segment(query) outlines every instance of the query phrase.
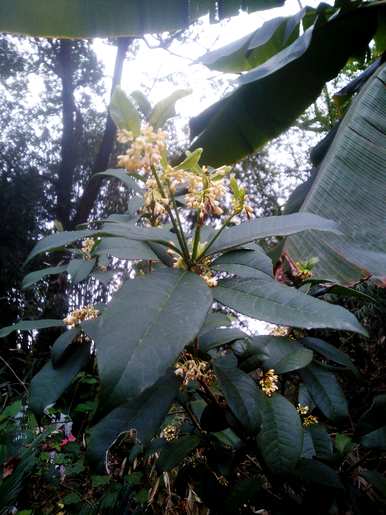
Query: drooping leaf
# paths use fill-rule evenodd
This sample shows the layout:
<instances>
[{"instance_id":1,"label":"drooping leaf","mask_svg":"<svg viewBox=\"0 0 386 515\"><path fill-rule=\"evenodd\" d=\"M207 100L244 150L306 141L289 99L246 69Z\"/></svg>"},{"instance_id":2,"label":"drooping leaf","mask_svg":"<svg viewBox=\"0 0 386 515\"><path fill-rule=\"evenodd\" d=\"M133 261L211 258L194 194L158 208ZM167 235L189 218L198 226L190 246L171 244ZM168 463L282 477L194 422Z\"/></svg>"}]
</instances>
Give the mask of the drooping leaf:
<instances>
[{"instance_id":1,"label":"drooping leaf","mask_svg":"<svg viewBox=\"0 0 386 515\"><path fill-rule=\"evenodd\" d=\"M304 294L297 290L279 283L263 273L260 279L255 278L243 279L234 278L220 281L218 287L214 289L214 296L217 301L245 315L261 320L282 325L306 328L321 328L325 327L356 332L366 335L366 331L352 314L340 306L333 305Z\"/></svg>"},{"instance_id":2,"label":"drooping leaf","mask_svg":"<svg viewBox=\"0 0 386 515\"><path fill-rule=\"evenodd\" d=\"M285 48L295 40L299 35L299 28L301 20L307 9L303 9L298 13L289 17L283 17L275 18L265 22L260 28L236 41L218 49L204 54L198 61L212 69L232 73L247 71L258 66Z\"/></svg>"},{"instance_id":3,"label":"drooping leaf","mask_svg":"<svg viewBox=\"0 0 386 515\"><path fill-rule=\"evenodd\" d=\"M101 172L95 175L101 175L115 178L122 182L131 190L137 193L143 193L143 189L139 186L137 182L133 177L129 175L125 169L109 169L105 171Z\"/></svg>"},{"instance_id":4,"label":"drooping leaf","mask_svg":"<svg viewBox=\"0 0 386 515\"><path fill-rule=\"evenodd\" d=\"M102 402L114 406L136 397L162 376L184 348L198 333L205 319L212 302L211 291L198 275L191 272L163 269L144 277L138 277L125 283L113 298L95 324L90 327L84 322L83 327L95 342L99 374L101 381Z\"/></svg>"},{"instance_id":5,"label":"drooping leaf","mask_svg":"<svg viewBox=\"0 0 386 515\"><path fill-rule=\"evenodd\" d=\"M94 464L101 466L105 460L105 456L108 449L118 437L121 434L130 430L134 430L138 441L143 444L147 444L150 440L159 429L168 411L178 392L178 384L176 376L172 373L169 373L162 377L150 388L146 390L138 397L114 409L101 420L92 428L88 448L88 455Z\"/></svg>"},{"instance_id":6,"label":"drooping leaf","mask_svg":"<svg viewBox=\"0 0 386 515\"><path fill-rule=\"evenodd\" d=\"M222 327L226 327L231 324L231 320L226 314L219 311L218 312L210 311L208 314L206 319L200 331L199 336L203 335L207 332L213 329Z\"/></svg>"},{"instance_id":7,"label":"drooping leaf","mask_svg":"<svg viewBox=\"0 0 386 515\"><path fill-rule=\"evenodd\" d=\"M80 334L81 330L79 326L77 326L62 333L56 340L53 345L51 349L51 357L54 367L60 366L65 359L70 346L78 335Z\"/></svg>"},{"instance_id":8,"label":"drooping leaf","mask_svg":"<svg viewBox=\"0 0 386 515\"><path fill-rule=\"evenodd\" d=\"M307 368L301 370L300 374L312 398L315 403L327 418L333 421L338 422L348 417L348 406L343 392L334 374L314 364L310 364Z\"/></svg>"},{"instance_id":9,"label":"drooping leaf","mask_svg":"<svg viewBox=\"0 0 386 515\"><path fill-rule=\"evenodd\" d=\"M344 488L337 472L325 464L316 460L303 458L299 460L294 471L295 475L300 478L303 482L316 484L327 488L342 489Z\"/></svg>"},{"instance_id":10,"label":"drooping leaf","mask_svg":"<svg viewBox=\"0 0 386 515\"><path fill-rule=\"evenodd\" d=\"M327 20L321 14L315 24L306 31L290 45L260 66L242 75L238 82L239 86L227 96L191 120L191 134L194 139L192 148L202 147L204 151L202 161L215 167L234 162L262 147L266 142L282 133L319 95L325 83L337 75L351 56L365 50L377 27L377 15L382 6L371 5L343 11Z\"/></svg>"},{"instance_id":11,"label":"drooping leaf","mask_svg":"<svg viewBox=\"0 0 386 515\"><path fill-rule=\"evenodd\" d=\"M319 260L314 272L320 276L342 284L360 279L363 274L371 273L378 276L386 276L386 244L384 234L384 221L386 213L383 190L386 179L386 155L384 141L384 135L386 131L386 63L374 73L354 101L341 123L333 143L320 167L316 180L300 209L341 221L342 235L325 238L320 234L312 232L302 235L291 236L286 243L286 250L294 259L305 260L312 256L317 256Z\"/></svg>"},{"instance_id":12,"label":"drooping leaf","mask_svg":"<svg viewBox=\"0 0 386 515\"><path fill-rule=\"evenodd\" d=\"M280 374L300 369L305 367L313 360L313 352L305 348L295 341L278 337L274 341L273 337L270 343L265 347L264 351L267 356L262 359L262 366L267 369L275 369L276 372Z\"/></svg>"},{"instance_id":13,"label":"drooping leaf","mask_svg":"<svg viewBox=\"0 0 386 515\"><path fill-rule=\"evenodd\" d=\"M23 278L22 287L24 289L28 288L45 277L49 275L55 275L63 273L67 270L67 265L62 265L60 266L50 267L40 270L35 271L28 274Z\"/></svg>"},{"instance_id":14,"label":"drooping leaf","mask_svg":"<svg viewBox=\"0 0 386 515\"><path fill-rule=\"evenodd\" d=\"M130 95L131 97L137 105L139 110L143 115L146 120L150 114L152 108L150 103L146 96L139 90L134 90Z\"/></svg>"},{"instance_id":15,"label":"drooping leaf","mask_svg":"<svg viewBox=\"0 0 386 515\"><path fill-rule=\"evenodd\" d=\"M386 425L386 394L382 394L376 396L368 410L361 416L356 427L356 433L359 435L363 435L370 432L380 428Z\"/></svg>"},{"instance_id":16,"label":"drooping leaf","mask_svg":"<svg viewBox=\"0 0 386 515\"><path fill-rule=\"evenodd\" d=\"M67 0L65 4L60 0L35 0L33 4L26 0L3 0L0 7L0 31L35 36L77 38L141 36L146 33L171 31L186 27L200 17L209 13L212 21L239 14L239 10L243 9L250 12L279 6L283 4L283 0L231 0L223 3L218 0L170 0L163 2L156 0L111 0L99 2L80 2L76 0Z\"/></svg>"},{"instance_id":17,"label":"drooping leaf","mask_svg":"<svg viewBox=\"0 0 386 515\"><path fill-rule=\"evenodd\" d=\"M119 129L124 130L131 131L134 137L139 136L141 122L139 114L132 102L123 90L118 86L114 89L109 108L110 114L113 120Z\"/></svg>"},{"instance_id":18,"label":"drooping leaf","mask_svg":"<svg viewBox=\"0 0 386 515\"><path fill-rule=\"evenodd\" d=\"M375 449L386 450L386 425L366 434L361 438L360 442L363 447L370 449Z\"/></svg>"},{"instance_id":19,"label":"drooping leaf","mask_svg":"<svg viewBox=\"0 0 386 515\"><path fill-rule=\"evenodd\" d=\"M214 361L214 369L222 391L231 411L247 431L252 434L256 434L261 422L260 405L260 401L256 384L252 378L238 368L236 359L230 360L228 356L219 358Z\"/></svg>"},{"instance_id":20,"label":"drooping leaf","mask_svg":"<svg viewBox=\"0 0 386 515\"><path fill-rule=\"evenodd\" d=\"M102 232L98 230L93 230L83 229L85 230L72 231L68 231L58 232L50 235L38 241L30 253L26 260L26 264L28 262L36 256L47 251L51 251L62 248L69 244L85 238L90 238L98 235Z\"/></svg>"},{"instance_id":21,"label":"drooping leaf","mask_svg":"<svg viewBox=\"0 0 386 515\"><path fill-rule=\"evenodd\" d=\"M97 259L88 259L90 260L82 259L72 259L69 263L67 267L67 271L71 277L71 281L76 284L84 280L89 276L95 265Z\"/></svg>"},{"instance_id":22,"label":"drooping leaf","mask_svg":"<svg viewBox=\"0 0 386 515\"><path fill-rule=\"evenodd\" d=\"M321 339L310 337L306 337L300 340L300 342L307 347L318 353L325 358L341 365L351 370L355 375L359 375L358 369L356 368L351 359L347 354Z\"/></svg>"},{"instance_id":23,"label":"drooping leaf","mask_svg":"<svg viewBox=\"0 0 386 515\"><path fill-rule=\"evenodd\" d=\"M308 429L304 429L303 446L302 450L301 457L304 458L312 459L316 454L312 438L310 433Z\"/></svg>"},{"instance_id":24,"label":"drooping leaf","mask_svg":"<svg viewBox=\"0 0 386 515\"><path fill-rule=\"evenodd\" d=\"M213 262L213 266L218 267L219 269L242 276L241 273L244 273L245 275L250 274L249 276L253 276L253 270L259 271L271 276L273 275L273 268L272 261L258 245L254 245L255 250L237 250L228 252L222 255ZM230 265L237 265L239 268L236 268L234 273L231 268L226 267ZM241 268L240 267L246 268L244 270Z\"/></svg>"},{"instance_id":25,"label":"drooping leaf","mask_svg":"<svg viewBox=\"0 0 386 515\"><path fill-rule=\"evenodd\" d=\"M24 320L16 323L10 326L5 327L0 330L0 338L6 337L10 334L15 331L29 331L48 328L53 327L63 327L65 323L61 320L53 319L43 319L41 320Z\"/></svg>"},{"instance_id":26,"label":"drooping leaf","mask_svg":"<svg viewBox=\"0 0 386 515\"><path fill-rule=\"evenodd\" d=\"M152 260L157 261L158 257L146 242L144 242L137 240L132 240L122 237L111 237L107 238L102 238L94 252L98 255L102 255L106 254L120 259L135 260Z\"/></svg>"},{"instance_id":27,"label":"drooping leaf","mask_svg":"<svg viewBox=\"0 0 386 515\"><path fill-rule=\"evenodd\" d=\"M161 450L160 456L157 464L162 471L168 471L177 466L195 449L199 446L201 438L197 435L193 434L184 436L183 436L170 444Z\"/></svg>"},{"instance_id":28,"label":"drooping leaf","mask_svg":"<svg viewBox=\"0 0 386 515\"><path fill-rule=\"evenodd\" d=\"M342 433L336 433L335 438L335 447L338 453L343 457L347 455L351 451L353 447L353 443L352 438Z\"/></svg>"},{"instance_id":29,"label":"drooping leaf","mask_svg":"<svg viewBox=\"0 0 386 515\"><path fill-rule=\"evenodd\" d=\"M224 345L238 339L241 339L247 337L246 333L239 329L234 327L228 328L215 328L208 331L200 337L198 341L199 345L199 349L203 352L207 352L212 349L222 345Z\"/></svg>"},{"instance_id":30,"label":"drooping leaf","mask_svg":"<svg viewBox=\"0 0 386 515\"><path fill-rule=\"evenodd\" d=\"M261 404L262 408L262 426L257 438L258 447L266 463L272 472L279 475L285 474L293 470L301 455L303 444L303 429L299 415L295 408L286 398L276 392L272 397L267 397L261 394L262 400Z\"/></svg>"},{"instance_id":31,"label":"drooping leaf","mask_svg":"<svg viewBox=\"0 0 386 515\"><path fill-rule=\"evenodd\" d=\"M192 93L192 91L188 89L182 89L174 92L170 95L156 104L150 114L149 119L149 125L157 129L162 128L168 119L176 115L175 106L176 102L182 98Z\"/></svg>"},{"instance_id":32,"label":"drooping leaf","mask_svg":"<svg viewBox=\"0 0 386 515\"><path fill-rule=\"evenodd\" d=\"M313 445L315 450L315 454L318 459L324 460L328 460L332 458L333 454L333 446L331 438L327 431L326 427L322 423L318 423L311 426L306 430L310 435L312 439Z\"/></svg>"},{"instance_id":33,"label":"drooping leaf","mask_svg":"<svg viewBox=\"0 0 386 515\"><path fill-rule=\"evenodd\" d=\"M386 501L386 479L384 475L379 472L375 470L366 470L360 469L360 475L365 478L368 483L376 490L376 492L382 496L384 501Z\"/></svg>"},{"instance_id":34,"label":"drooping leaf","mask_svg":"<svg viewBox=\"0 0 386 515\"><path fill-rule=\"evenodd\" d=\"M59 368L54 368L51 361L47 362L45 366L32 378L30 389L30 398L29 407L37 414L41 414L46 407L56 402L58 399L71 383L76 374L85 367L90 358L90 344L79 344L73 351L63 364Z\"/></svg>"}]
</instances>

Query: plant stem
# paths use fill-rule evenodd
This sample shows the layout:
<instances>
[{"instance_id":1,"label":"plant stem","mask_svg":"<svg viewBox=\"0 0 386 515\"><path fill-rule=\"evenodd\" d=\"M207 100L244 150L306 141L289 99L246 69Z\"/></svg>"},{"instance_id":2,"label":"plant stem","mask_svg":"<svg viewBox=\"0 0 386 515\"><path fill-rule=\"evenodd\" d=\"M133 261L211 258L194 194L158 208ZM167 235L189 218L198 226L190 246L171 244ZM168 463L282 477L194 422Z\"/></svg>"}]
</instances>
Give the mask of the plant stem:
<instances>
[{"instance_id":1,"label":"plant stem","mask_svg":"<svg viewBox=\"0 0 386 515\"><path fill-rule=\"evenodd\" d=\"M183 243L183 249L188 259L187 265L188 264L189 266L190 262L190 255L187 242L185 236L182 226L182 224L179 215L177 206L175 200L174 196L169 189L170 198L171 198L176 217L177 223L179 227L182 241Z\"/></svg>"},{"instance_id":2,"label":"plant stem","mask_svg":"<svg viewBox=\"0 0 386 515\"><path fill-rule=\"evenodd\" d=\"M219 230L212 238L198 257L197 259L198 259L205 255L210 248L220 235L222 232L228 225L236 213L232 213L226 220L223 225Z\"/></svg>"},{"instance_id":3,"label":"plant stem","mask_svg":"<svg viewBox=\"0 0 386 515\"><path fill-rule=\"evenodd\" d=\"M192 261L194 262L197 256L198 245L200 240L201 223L198 220L196 227L194 238L193 248L192 253ZM197 213L199 216L199 211Z\"/></svg>"},{"instance_id":4,"label":"plant stem","mask_svg":"<svg viewBox=\"0 0 386 515\"><path fill-rule=\"evenodd\" d=\"M187 263L189 262L189 253L186 253L186 250L184 246L184 242L182 237L178 226L171 210L168 206L167 210L171 220L172 224L177 236L181 249L184 258ZM151 166L151 170L154 177L157 183L158 188L162 196L166 198L165 192L160 181L157 173L154 166ZM181 251L177 253L181 255Z\"/></svg>"}]
</instances>

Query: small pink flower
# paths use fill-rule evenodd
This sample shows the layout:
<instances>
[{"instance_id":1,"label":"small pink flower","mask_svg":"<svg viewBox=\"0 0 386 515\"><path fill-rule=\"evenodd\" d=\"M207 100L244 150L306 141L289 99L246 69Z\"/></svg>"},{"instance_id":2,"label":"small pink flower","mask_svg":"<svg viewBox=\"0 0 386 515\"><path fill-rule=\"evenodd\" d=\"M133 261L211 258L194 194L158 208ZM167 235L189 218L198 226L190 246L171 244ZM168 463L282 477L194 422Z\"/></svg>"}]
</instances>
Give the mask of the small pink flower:
<instances>
[{"instance_id":1,"label":"small pink flower","mask_svg":"<svg viewBox=\"0 0 386 515\"><path fill-rule=\"evenodd\" d=\"M69 434L69 436L65 438L61 441L60 446L63 447L67 445L68 443L76 441L76 438L71 434Z\"/></svg>"}]
</instances>

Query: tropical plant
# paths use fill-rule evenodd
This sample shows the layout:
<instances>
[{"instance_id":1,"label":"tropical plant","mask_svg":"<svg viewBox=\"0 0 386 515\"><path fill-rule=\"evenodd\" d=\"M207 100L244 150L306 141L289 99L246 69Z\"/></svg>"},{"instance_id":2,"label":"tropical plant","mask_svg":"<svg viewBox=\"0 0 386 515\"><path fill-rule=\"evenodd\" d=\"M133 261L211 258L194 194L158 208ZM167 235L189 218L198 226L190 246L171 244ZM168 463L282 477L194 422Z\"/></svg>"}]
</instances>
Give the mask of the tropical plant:
<instances>
[{"instance_id":1,"label":"tropical plant","mask_svg":"<svg viewBox=\"0 0 386 515\"><path fill-rule=\"evenodd\" d=\"M188 153L183 161L172 167L167 158L166 134L159 128L174 112L174 102L187 92L177 92L153 107L140 95L129 98L119 88L112 98L111 113L119 129L119 141L129 148L119 158L118 169L104 171L104 176L120 180L132 193L128 211L94 223L92 228L56 232L38 242L26 262L49 252L61 253L64 264L59 268L47 268L28 274L23 285L27 288L47 275L67 272L74 282L114 276L114 257L136 261L131 275L105 305L84 306L69 313L65 319L21 321L0 331L1 338L15 331L29 331L54 326L66 329L52 345L51 358L32 379L28 407L41 419L52 404L65 413L72 410L66 399L69 391L90 370L98 372L87 403L83 403L89 435L87 446L88 461L101 471L114 469L114 448L127 446L128 464L155 455L158 470L168 472L181 464L187 483L196 482L199 473L198 494L211 508L215 492L220 512L233 512L262 496L263 504L274 505L276 495L294 505L296 496L304 497L304 484L327 487L329 507L341 496L344 486L332 464L337 460L326 426L331 423L346 427L349 417L348 404L335 374L339 372L358 374L349 357L324 340L307 337L301 330L285 336L251 336L240 330L219 309L221 305L249 317L299 329L334 329L366 335L366 330L349 311L274 280L271 260L256 241L311 230L338 234L336 223L306 212L277 217L253 219L247 195L226 166L216 169L200 166L201 148ZM360 424L359 437L385 425L380 413L384 398L379 398ZM334 443L344 457L346 441L343 436ZM245 481L236 476L248 467ZM210 495L205 489L206 480L213 490ZM188 216L195 221L192 228L187 222ZM236 490L225 488L231 483ZM206 222L215 219L213 227Z\"/></svg>"}]
</instances>

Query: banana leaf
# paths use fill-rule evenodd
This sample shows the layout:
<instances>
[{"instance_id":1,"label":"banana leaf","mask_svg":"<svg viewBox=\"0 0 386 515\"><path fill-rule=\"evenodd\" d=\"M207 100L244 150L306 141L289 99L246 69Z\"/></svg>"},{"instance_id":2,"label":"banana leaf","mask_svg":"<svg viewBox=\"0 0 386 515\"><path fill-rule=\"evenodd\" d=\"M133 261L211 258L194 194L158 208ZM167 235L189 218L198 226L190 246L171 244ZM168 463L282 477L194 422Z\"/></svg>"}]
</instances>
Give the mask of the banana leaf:
<instances>
[{"instance_id":1,"label":"banana leaf","mask_svg":"<svg viewBox=\"0 0 386 515\"><path fill-rule=\"evenodd\" d=\"M110 37L129 36L140 36L146 33L169 31L186 27L200 17L209 13L212 21L236 15L243 9L249 12L276 7L283 5L285 0L123 0L0 0L0 31L35 36L71 38Z\"/></svg>"},{"instance_id":2,"label":"banana leaf","mask_svg":"<svg viewBox=\"0 0 386 515\"><path fill-rule=\"evenodd\" d=\"M315 270L315 274L341 283L348 283L360 279L363 275L372 274L382 278L386 277L386 64L382 64L362 88L360 94L356 97L340 125L333 142L321 165L313 184L301 207L301 211L307 211L337 221L344 236L330 235L326 238L313 230L287 238L285 249L293 259L304 260L314 256L320 258Z\"/></svg>"}]
</instances>

